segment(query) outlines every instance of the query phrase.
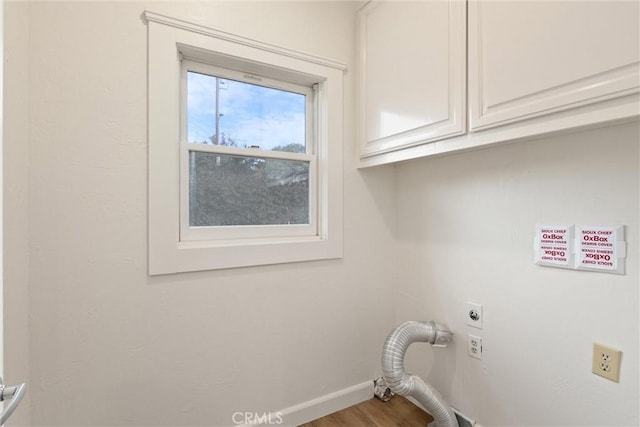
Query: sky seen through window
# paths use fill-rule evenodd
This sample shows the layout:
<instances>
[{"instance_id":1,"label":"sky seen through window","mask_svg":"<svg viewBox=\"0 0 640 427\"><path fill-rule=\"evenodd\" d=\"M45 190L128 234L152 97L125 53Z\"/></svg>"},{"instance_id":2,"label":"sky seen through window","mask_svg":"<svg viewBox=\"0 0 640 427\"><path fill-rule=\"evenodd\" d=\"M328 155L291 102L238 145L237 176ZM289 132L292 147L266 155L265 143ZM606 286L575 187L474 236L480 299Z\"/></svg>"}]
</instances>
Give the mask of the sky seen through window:
<instances>
[{"instance_id":1,"label":"sky seen through window","mask_svg":"<svg viewBox=\"0 0 640 427\"><path fill-rule=\"evenodd\" d=\"M189 71L187 75L187 137L189 143L200 143L213 144L216 131L216 90L219 95L217 108L219 132L219 143L233 141L237 147L271 150L298 144L298 149L294 152L303 152L306 145L305 136L305 95L257 85L224 78L219 78Z\"/></svg>"}]
</instances>

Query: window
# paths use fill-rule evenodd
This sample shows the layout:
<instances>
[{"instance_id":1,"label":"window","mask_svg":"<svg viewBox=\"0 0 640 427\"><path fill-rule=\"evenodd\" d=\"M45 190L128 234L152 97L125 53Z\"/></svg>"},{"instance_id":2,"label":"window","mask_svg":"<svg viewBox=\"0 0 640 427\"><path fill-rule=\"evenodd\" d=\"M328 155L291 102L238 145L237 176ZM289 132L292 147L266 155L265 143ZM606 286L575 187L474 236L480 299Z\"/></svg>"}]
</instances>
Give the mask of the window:
<instances>
[{"instance_id":1,"label":"window","mask_svg":"<svg viewBox=\"0 0 640 427\"><path fill-rule=\"evenodd\" d=\"M251 40L146 11L149 48L149 273L160 274L336 258L342 257L342 77L344 66L335 62Z\"/></svg>"},{"instance_id":2,"label":"window","mask_svg":"<svg viewBox=\"0 0 640 427\"><path fill-rule=\"evenodd\" d=\"M182 76L181 176L181 240L206 240L236 238L313 235L317 234L316 195L317 160L315 155L314 132L315 112L313 87L297 85L186 60L182 60Z\"/></svg>"}]
</instances>

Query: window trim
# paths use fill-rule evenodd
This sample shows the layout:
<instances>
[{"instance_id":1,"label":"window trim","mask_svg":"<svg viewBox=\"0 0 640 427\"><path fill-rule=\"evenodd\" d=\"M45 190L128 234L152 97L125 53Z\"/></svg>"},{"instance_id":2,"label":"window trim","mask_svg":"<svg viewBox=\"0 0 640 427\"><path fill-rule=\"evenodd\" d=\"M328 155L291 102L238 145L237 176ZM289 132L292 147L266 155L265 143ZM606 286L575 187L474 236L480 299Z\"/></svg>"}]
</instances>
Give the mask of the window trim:
<instances>
[{"instance_id":1,"label":"window trim","mask_svg":"<svg viewBox=\"0 0 640 427\"><path fill-rule=\"evenodd\" d=\"M343 64L223 32L211 28L147 11L144 15L148 28L148 97L149 181L149 271L150 275L338 258L342 258L343 220L343 152ZM304 85L317 84L317 108L318 113L316 150L318 177L316 185L318 196L317 216L318 230L314 235L189 241L180 241L180 83L181 69L180 60L184 57L199 62L212 63L223 68L237 69L239 64L251 64L255 68L247 72ZM268 151L250 154L261 158Z\"/></svg>"}]
</instances>

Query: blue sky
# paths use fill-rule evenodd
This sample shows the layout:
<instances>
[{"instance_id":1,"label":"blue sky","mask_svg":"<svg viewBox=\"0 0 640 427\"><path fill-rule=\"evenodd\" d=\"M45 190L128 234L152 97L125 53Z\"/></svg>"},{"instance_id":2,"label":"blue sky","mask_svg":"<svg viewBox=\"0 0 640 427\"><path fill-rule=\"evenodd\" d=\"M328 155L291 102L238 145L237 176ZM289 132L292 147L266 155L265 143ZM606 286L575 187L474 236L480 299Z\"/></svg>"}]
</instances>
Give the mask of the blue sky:
<instances>
[{"instance_id":1,"label":"blue sky","mask_svg":"<svg viewBox=\"0 0 640 427\"><path fill-rule=\"evenodd\" d=\"M270 150L279 145L283 146L292 143L305 144L305 96L298 94L222 78L219 106L220 122L220 131L235 141L239 147L258 145L261 149ZM215 106L216 78L206 75L188 72L188 106L187 111L188 141L198 143L208 140L215 132Z\"/></svg>"}]
</instances>

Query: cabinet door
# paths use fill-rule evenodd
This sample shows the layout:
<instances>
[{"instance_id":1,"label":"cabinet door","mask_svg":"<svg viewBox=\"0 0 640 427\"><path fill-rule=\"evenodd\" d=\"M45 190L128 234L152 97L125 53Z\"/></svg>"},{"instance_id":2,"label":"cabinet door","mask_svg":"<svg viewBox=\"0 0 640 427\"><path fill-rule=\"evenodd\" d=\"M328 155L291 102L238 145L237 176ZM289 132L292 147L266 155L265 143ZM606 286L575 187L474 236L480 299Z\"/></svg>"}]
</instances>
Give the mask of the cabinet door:
<instances>
[{"instance_id":1,"label":"cabinet door","mask_svg":"<svg viewBox=\"0 0 640 427\"><path fill-rule=\"evenodd\" d=\"M359 138L361 142L361 159L422 144L465 132L466 46L466 2L462 0L435 0L431 1L377 1L367 3L359 12Z\"/></svg>"},{"instance_id":2,"label":"cabinet door","mask_svg":"<svg viewBox=\"0 0 640 427\"><path fill-rule=\"evenodd\" d=\"M469 102L471 131L485 129L552 113L562 112L639 92L639 1L489 1L477 0L469 2Z\"/></svg>"}]
</instances>

